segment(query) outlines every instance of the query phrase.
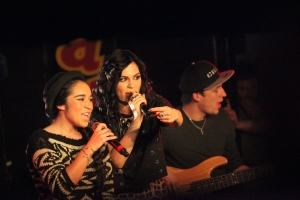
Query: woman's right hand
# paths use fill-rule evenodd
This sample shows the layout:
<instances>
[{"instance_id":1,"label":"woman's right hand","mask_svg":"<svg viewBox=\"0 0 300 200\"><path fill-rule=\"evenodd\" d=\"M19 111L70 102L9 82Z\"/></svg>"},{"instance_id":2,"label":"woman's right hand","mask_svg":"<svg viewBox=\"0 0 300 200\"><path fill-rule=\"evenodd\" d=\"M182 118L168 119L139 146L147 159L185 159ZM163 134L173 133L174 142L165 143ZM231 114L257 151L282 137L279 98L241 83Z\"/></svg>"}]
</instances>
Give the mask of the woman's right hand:
<instances>
[{"instance_id":1,"label":"woman's right hand","mask_svg":"<svg viewBox=\"0 0 300 200\"><path fill-rule=\"evenodd\" d=\"M137 119L138 118L142 120L143 118L143 113L141 112L140 105L143 103L147 104L147 101L145 97L145 94L135 93L130 97L130 99L128 103L130 107L130 109L131 109L134 116L134 119Z\"/></svg>"},{"instance_id":2,"label":"woman's right hand","mask_svg":"<svg viewBox=\"0 0 300 200\"><path fill-rule=\"evenodd\" d=\"M112 140L117 139L117 135L116 137L113 132L108 128L107 128L106 124L98 122L97 123L92 125L97 127L93 127L94 132L89 140L87 144L87 146L89 146L95 151L97 150L104 144L109 140Z\"/></svg>"}]
</instances>

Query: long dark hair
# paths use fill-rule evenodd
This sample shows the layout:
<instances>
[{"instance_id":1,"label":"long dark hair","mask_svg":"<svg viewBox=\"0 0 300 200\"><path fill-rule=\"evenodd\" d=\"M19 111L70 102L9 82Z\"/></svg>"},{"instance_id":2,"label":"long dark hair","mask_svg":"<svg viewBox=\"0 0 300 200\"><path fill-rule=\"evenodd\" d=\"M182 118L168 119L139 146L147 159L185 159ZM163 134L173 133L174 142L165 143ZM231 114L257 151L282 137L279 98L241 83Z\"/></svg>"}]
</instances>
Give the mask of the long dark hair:
<instances>
[{"instance_id":1,"label":"long dark hair","mask_svg":"<svg viewBox=\"0 0 300 200\"><path fill-rule=\"evenodd\" d=\"M99 78L93 90L96 106L99 110L102 113L108 118L113 118L119 115L118 110L118 97L116 93L116 88L121 76L122 72L130 63L135 62L139 69L141 76L142 84L139 92L146 95L152 90L151 81L147 78L146 66L135 54L128 50L116 49L106 58L104 64L101 69L99 74Z\"/></svg>"}]
</instances>

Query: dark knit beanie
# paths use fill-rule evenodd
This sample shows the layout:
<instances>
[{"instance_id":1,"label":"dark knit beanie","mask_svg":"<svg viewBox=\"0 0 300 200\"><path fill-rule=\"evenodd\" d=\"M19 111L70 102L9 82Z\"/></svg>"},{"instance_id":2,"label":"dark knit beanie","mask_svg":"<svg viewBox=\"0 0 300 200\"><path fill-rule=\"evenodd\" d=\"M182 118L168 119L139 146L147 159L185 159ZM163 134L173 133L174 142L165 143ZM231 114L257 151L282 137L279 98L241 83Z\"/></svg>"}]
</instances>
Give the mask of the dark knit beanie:
<instances>
[{"instance_id":1,"label":"dark knit beanie","mask_svg":"<svg viewBox=\"0 0 300 200\"><path fill-rule=\"evenodd\" d=\"M67 72L60 72L54 75L46 84L44 88L43 95L43 100L45 104L45 109L46 115L50 118L54 117L53 116L53 105L56 98L56 97L60 91L65 85L68 82L73 79L80 79L84 81L85 79L82 73L78 71L69 71Z\"/></svg>"}]
</instances>

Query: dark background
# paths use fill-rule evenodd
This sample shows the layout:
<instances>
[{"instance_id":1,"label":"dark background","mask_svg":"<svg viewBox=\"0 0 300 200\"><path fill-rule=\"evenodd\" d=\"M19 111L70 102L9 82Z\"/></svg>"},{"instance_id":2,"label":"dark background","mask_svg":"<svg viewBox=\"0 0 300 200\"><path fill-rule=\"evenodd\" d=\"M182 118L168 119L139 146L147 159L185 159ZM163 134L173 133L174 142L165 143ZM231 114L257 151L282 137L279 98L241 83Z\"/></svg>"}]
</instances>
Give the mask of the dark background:
<instances>
[{"instance_id":1,"label":"dark background","mask_svg":"<svg viewBox=\"0 0 300 200\"><path fill-rule=\"evenodd\" d=\"M72 1L65 3L50 1L37 3L21 1L2 1L0 8L0 51L5 57L7 64L1 66L0 88L1 118L1 180L1 198L8 199L36 199L34 190L25 161L26 142L33 131L47 125L42 98L43 87L48 79L56 72L60 70L55 60L54 53L58 45L67 44L78 38L103 41L102 53L107 54L109 49L116 48L129 49L138 55L147 65L149 77L153 80L153 85L156 91L166 97L175 106L180 104L180 93L178 86L181 71L193 61L205 59L215 63L221 71L229 68L236 69L237 62L246 60L259 63L265 89L264 94L271 115L273 136L270 142L273 146L273 158L280 168L280 189L278 197L300 197L296 191L299 187L299 112L299 66L300 56L299 1L243 1L239 3L232 1L174 1L170 4L165 1L136 1L121 0L117 1L98 1L94 3L83 1ZM233 92L229 84L225 86L229 95ZM11 161L12 165L8 167L4 166L6 161Z\"/></svg>"}]
</instances>

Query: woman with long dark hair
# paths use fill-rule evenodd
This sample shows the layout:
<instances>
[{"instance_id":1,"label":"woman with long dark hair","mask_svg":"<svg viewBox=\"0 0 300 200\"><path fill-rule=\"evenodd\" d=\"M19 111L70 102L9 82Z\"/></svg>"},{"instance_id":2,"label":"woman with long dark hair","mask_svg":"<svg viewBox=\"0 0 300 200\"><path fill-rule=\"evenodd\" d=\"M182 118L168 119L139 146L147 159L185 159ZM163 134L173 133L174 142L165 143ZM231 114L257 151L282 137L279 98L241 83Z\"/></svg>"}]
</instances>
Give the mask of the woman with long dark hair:
<instances>
[{"instance_id":1,"label":"woman with long dark hair","mask_svg":"<svg viewBox=\"0 0 300 200\"><path fill-rule=\"evenodd\" d=\"M111 159L114 166L114 187L116 195L116 199L167 199L167 193L166 184L163 177L167 175L163 149L161 145L161 140L160 127L170 125L179 127L182 123L182 116L180 112L172 107L168 101L153 91L149 79L148 79L145 65L135 54L128 50L116 49L106 59L99 74L99 78L93 91L96 104L92 114L90 123L101 122L107 124L108 128L112 130L117 137L121 145L126 149L129 154L127 157L122 155L115 149L109 146L110 150Z\"/></svg>"}]
</instances>

